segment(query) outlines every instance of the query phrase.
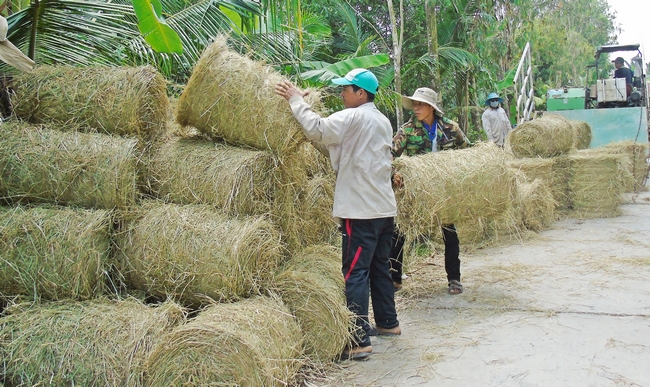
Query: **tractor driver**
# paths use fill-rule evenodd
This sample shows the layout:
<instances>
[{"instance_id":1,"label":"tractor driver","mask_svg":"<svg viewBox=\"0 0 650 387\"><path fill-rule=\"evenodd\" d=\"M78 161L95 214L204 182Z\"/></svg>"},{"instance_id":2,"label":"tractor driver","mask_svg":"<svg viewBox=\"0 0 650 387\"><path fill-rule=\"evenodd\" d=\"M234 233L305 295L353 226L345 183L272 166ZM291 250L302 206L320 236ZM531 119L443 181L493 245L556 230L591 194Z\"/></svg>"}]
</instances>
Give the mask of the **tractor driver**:
<instances>
[{"instance_id":1,"label":"tractor driver","mask_svg":"<svg viewBox=\"0 0 650 387\"><path fill-rule=\"evenodd\" d=\"M627 93L626 97L629 97L632 91L632 79L633 75L631 70L624 66L624 60L622 57L618 57L613 61L616 69L614 74L614 78L625 78L626 82L626 93Z\"/></svg>"}]
</instances>

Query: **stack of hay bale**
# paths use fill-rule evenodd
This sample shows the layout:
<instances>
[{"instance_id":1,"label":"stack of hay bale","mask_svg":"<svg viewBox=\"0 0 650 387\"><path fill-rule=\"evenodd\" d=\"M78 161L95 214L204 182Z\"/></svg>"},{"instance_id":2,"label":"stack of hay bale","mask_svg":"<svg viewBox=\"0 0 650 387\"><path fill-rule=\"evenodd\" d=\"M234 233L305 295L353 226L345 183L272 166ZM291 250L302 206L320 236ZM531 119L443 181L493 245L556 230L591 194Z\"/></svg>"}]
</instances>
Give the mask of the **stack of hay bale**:
<instances>
[{"instance_id":1,"label":"stack of hay bale","mask_svg":"<svg viewBox=\"0 0 650 387\"><path fill-rule=\"evenodd\" d=\"M272 93L273 84L281 78L270 69L230 51L221 38L205 52L179 104L178 122L195 126L197 130L169 130L169 106L164 79L152 68L100 68L40 67L28 76L13 79L15 120L3 123L0 141L0 197L0 299L3 315L0 320L0 383L14 385L47 383L89 385L100 379L111 385L284 385L294 379L301 365L326 363L338 356L349 339L350 315L344 300L339 264L340 254L327 245L336 235L336 225L330 217L334 178L325 158L304 139L284 100ZM100 377L97 366L106 367ZM305 269L317 265L319 272Z\"/></svg>"},{"instance_id":2,"label":"stack of hay bale","mask_svg":"<svg viewBox=\"0 0 650 387\"><path fill-rule=\"evenodd\" d=\"M583 122L567 120L558 115L546 114L543 117L521 124L507 136L505 147L514 157L508 162L511 167L521 172L538 186L545 185L544 191L550 191L560 213L569 216L581 218L617 216L623 192L632 192L641 189L648 170L645 158L648 152L647 144L628 142L613 143L601 148L587 149L591 141L591 130L588 124Z\"/></svg>"}]
</instances>

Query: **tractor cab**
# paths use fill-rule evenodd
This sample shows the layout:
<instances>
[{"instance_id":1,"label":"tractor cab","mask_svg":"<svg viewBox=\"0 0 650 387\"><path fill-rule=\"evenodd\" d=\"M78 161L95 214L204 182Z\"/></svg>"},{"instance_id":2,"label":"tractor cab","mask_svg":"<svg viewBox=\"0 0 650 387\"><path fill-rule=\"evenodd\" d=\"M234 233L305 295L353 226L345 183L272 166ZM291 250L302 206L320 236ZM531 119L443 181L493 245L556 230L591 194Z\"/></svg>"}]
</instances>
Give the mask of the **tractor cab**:
<instances>
[{"instance_id":1,"label":"tractor cab","mask_svg":"<svg viewBox=\"0 0 650 387\"><path fill-rule=\"evenodd\" d=\"M644 74L643 58L638 44L632 45L614 45L602 46L597 49L595 56L596 60L594 65L588 67L588 79L596 78L596 83L589 86L586 91L585 104L585 109L600 108L633 107L648 107L648 99L646 87L646 74ZM631 82L626 82L626 77L615 77L616 72L607 77L601 77L602 72L598 67L603 65L600 59L603 54L614 54L624 61L621 67L627 68L632 73ZM589 69L595 69L596 76L590 78Z\"/></svg>"},{"instance_id":2,"label":"tractor cab","mask_svg":"<svg viewBox=\"0 0 650 387\"><path fill-rule=\"evenodd\" d=\"M587 67L587 85L548 90L545 110L569 119L587 122L592 128L592 139L590 147L598 147L614 142L628 140L647 143L650 135L648 124L648 92L642 54L639 49L639 43L630 45L611 45L598 47L595 56L595 63ZM631 81L627 82L625 75L626 71L613 71L609 62L618 57L622 58L623 66L631 71ZM606 55L607 61L600 57ZM616 74L624 76L615 77Z\"/></svg>"}]
</instances>

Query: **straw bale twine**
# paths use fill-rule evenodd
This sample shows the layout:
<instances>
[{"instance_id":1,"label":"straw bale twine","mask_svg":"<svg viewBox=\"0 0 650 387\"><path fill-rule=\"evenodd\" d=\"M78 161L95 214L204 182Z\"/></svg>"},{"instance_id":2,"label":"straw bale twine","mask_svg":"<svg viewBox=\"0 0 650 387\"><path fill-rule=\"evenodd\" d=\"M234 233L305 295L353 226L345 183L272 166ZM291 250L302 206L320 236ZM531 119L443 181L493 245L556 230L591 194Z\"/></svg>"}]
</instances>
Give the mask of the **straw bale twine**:
<instances>
[{"instance_id":1,"label":"straw bale twine","mask_svg":"<svg viewBox=\"0 0 650 387\"><path fill-rule=\"evenodd\" d=\"M507 164L511 168L524 173L531 182L538 178L545 181L551 192L553 198L556 203L556 208L563 211L569 209L571 206L569 194L569 180L571 171L568 156L562 156L547 158L536 157L532 158L517 158L508 160Z\"/></svg>"},{"instance_id":2,"label":"straw bale twine","mask_svg":"<svg viewBox=\"0 0 650 387\"><path fill-rule=\"evenodd\" d=\"M165 337L148 359L146 364L147 376L147 387L162 387L186 385L199 386L239 386L244 387L273 386L285 386L294 379L300 364L298 360L301 354L302 337L298 324L285 305L278 299L266 297L258 297L227 304L215 304L201 311L196 318L182 326L178 327Z\"/></svg>"},{"instance_id":3,"label":"straw bale twine","mask_svg":"<svg viewBox=\"0 0 650 387\"><path fill-rule=\"evenodd\" d=\"M37 127L16 122L5 122L0 133L0 196L14 202L44 202L94 208L110 209L116 207L124 207L135 204L138 194L139 153L136 148L137 140L96 134L74 133L64 133L45 127Z\"/></svg>"},{"instance_id":4,"label":"straw bale twine","mask_svg":"<svg viewBox=\"0 0 650 387\"><path fill-rule=\"evenodd\" d=\"M276 161L270 152L240 148L215 143L199 138L186 138L172 137L158 147L153 148L152 157L149 165L151 185L159 198L180 204L212 204L233 215L256 215L269 212L274 193Z\"/></svg>"},{"instance_id":5,"label":"straw bale twine","mask_svg":"<svg viewBox=\"0 0 650 387\"><path fill-rule=\"evenodd\" d=\"M111 213L105 210L88 210L69 208L51 208L41 207L29 208L18 206L12 208L0 207L0 295L7 297L18 295L27 295L37 299L58 300L67 298L88 299L100 294L106 289L105 280L109 257L111 224Z\"/></svg>"},{"instance_id":6,"label":"straw bale twine","mask_svg":"<svg viewBox=\"0 0 650 387\"><path fill-rule=\"evenodd\" d=\"M589 150L580 150L568 156L572 171L569 181L569 192L572 205L572 216L578 218L613 217L619 214L618 207L622 202L622 195L626 179L629 179L629 170L625 167L626 155L618 154L606 154Z\"/></svg>"},{"instance_id":7,"label":"straw bale twine","mask_svg":"<svg viewBox=\"0 0 650 387\"><path fill-rule=\"evenodd\" d=\"M111 301L102 298L90 301L35 305L23 311L10 314L0 319L0 360L6 384L14 386L120 386L135 387L144 386L144 362L153 348L161 339L162 335L181 323L185 316L180 306L168 302L157 307L149 307L135 300Z\"/></svg>"},{"instance_id":8,"label":"straw bale twine","mask_svg":"<svg viewBox=\"0 0 650 387\"><path fill-rule=\"evenodd\" d=\"M574 136L574 147L579 150L589 148L592 138L592 133L591 126L587 122L574 120L568 120L573 130Z\"/></svg>"},{"instance_id":9,"label":"straw bale twine","mask_svg":"<svg viewBox=\"0 0 650 387\"><path fill-rule=\"evenodd\" d=\"M224 301L248 296L259 288L259 281L278 266L282 251L279 232L263 217L237 218L229 216L206 205L190 205L184 206L151 202L125 215L125 228L116 237L121 253L120 270L125 277L127 285L161 298L170 297L188 306L195 306L211 300Z\"/></svg>"},{"instance_id":10,"label":"straw bale twine","mask_svg":"<svg viewBox=\"0 0 650 387\"><path fill-rule=\"evenodd\" d=\"M524 122L508 133L504 145L505 149L512 153L518 158L541 157L552 157L566 154L573 148L574 142L574 132L570 123L565 119L560 116L549 114L533 120Z\"/></svg>"},{"instance_id":11,"label":"straw bale twine","mask_svg":"<svg viewBox=\"0 0 650 387\"><path fill-rule=\"evenodd\" d=\"M459 150L438 152L412 157L402 156L394 161L395 171L403 176L404 187L396 190L398 210L398 224L402 232L413 240L420 235L434 237L439 234L441 224L462 224L469 223L480 217L491 217L503 213L511 205L510 199L514 186L506 165L507 154L497 146L491 143L481 143L471 148Z\"/></svg>"},{"instance_id":12,"label":"straw bale twine","mask_svg":"<svg viewBox=\"0 0 650 387\"><path fill-rule=\"evenodd\" d=\"M169 103L166 91L166 82L162 75L152 66L131 67L108 67L38 66L34 71L17 75L13 81L14 94L11 99L14 114L33 123L57 123L60 130L66 130L73 123L98 132L151 139L164 132Z\"/></svg>"},{"instance_id":13,"label":"straw bale twine","mask_svg":"<svg viewBox=\"0 0 650 387\"><path fill-rule=\"evenodd\" d=\"M306 138L300 126L294 118L286 101L274 93L274 86L284 78L269 66L250 59L230 50L225 36L219 36L204 52L196 65L185 89L181 95L178 108L177 121L183 126L191 125L214 139L223 139L230 143L249 146L261 150L269 150L277 156L297 147ZM318 91L312 90L306 99L315 109L322 110Z\"/></svg>"},{"instance_id":14,"label":"straw bale twine","mask_svg":"<svg viewBox=\"0 0 650 387\"><path fill-rule=\"evenodd\" d=\"M283 271L276 276L270 288L277 292L285 303L296 317L304 336L304 352L314 363L323 363L337 358L351 339L350 330L353 316L347 307L344 289L344 282L341 270L341 253L339 249L326 245L310 247L293 255L292 259L283 266Z\"/></svg>"},{"instance_id":15,"label":"straw bale twine","mask_svg":"<svg viewBox=\"0 0 650 387\"><path fill-rule=\"evenodd\" d=\"M643 190L648 176L648 172L649 168L646 160L648 156L648 143L639 143L631 141L622 141L620 142L612 143L608 144L604 147L593 149L593 151L601 151L616 154L628 155L630 161L624 162L632 177L632 182L627 182L624 186L624 192L637 192Z\"/></svg>"}]
</instances>

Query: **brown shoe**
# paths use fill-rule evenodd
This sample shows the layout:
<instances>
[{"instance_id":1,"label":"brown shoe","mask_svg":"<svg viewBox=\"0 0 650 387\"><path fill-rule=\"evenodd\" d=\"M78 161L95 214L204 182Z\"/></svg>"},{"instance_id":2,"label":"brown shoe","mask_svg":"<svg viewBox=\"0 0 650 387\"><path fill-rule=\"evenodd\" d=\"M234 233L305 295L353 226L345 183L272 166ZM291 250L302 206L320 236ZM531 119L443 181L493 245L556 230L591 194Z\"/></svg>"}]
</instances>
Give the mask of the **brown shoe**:
<instances>
[{"instance_id":1,"label":"brown shoe","mask_svg":"<svg viewBox=\"0 0 650 387\"><path fill-rule=\"evenodd\" d=\"M372 346L368 346L362 347L356 346L358 347L353 347L345 349L341 355L341 360L361 360L369 357L372 352Z\"/></svg>"},{"instance_id":2,"label":"brown shoe","mask_svg":"<svg viewBox=\"0 0 650 387\"><path fill-rule=\"evenodd\" d=\"M401 328L399 325L393 328L383 328L379 326L374 327L376 328L377 336L396 336L401 335Z\"/></svg>"}]
</instances>

